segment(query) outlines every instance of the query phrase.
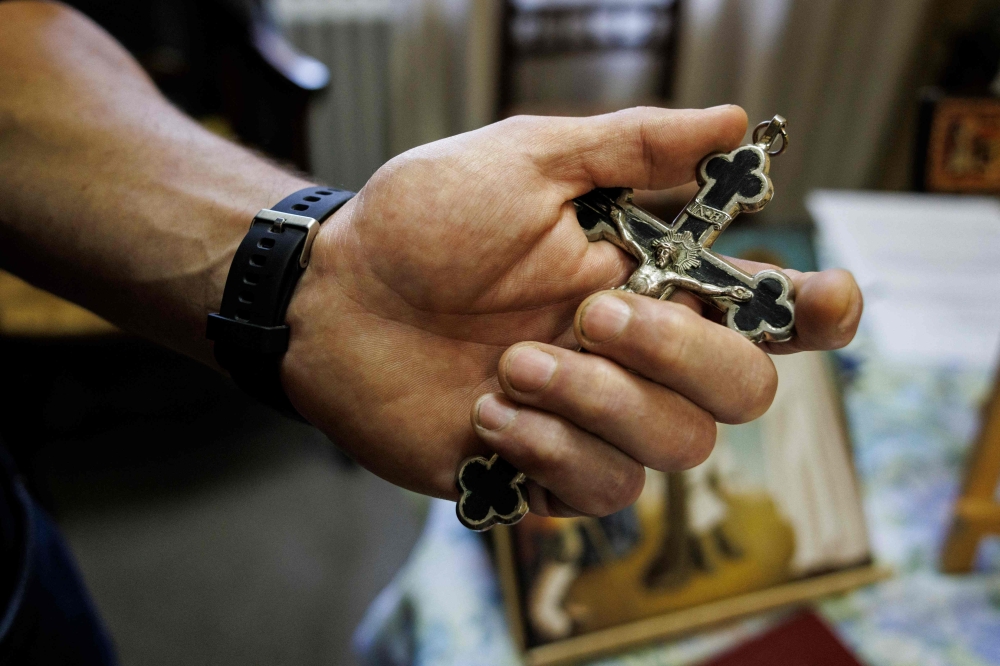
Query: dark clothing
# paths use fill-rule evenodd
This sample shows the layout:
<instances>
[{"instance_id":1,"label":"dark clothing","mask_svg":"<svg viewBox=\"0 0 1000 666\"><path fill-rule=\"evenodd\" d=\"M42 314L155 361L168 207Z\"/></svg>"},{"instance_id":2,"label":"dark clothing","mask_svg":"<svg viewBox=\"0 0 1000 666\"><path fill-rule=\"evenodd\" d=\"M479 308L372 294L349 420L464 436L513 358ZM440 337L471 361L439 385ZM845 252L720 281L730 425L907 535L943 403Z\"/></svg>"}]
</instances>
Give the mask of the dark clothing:
<instances>
[{"instance_id":1,"label":"dark clothing","mask_svg":"<svg viewBox=\"0 0 1000 666\"><path fill-rule=\"evenodd\" d=\"M50 518L29 496L5 450L0 448L0 617L0 665L31 665L58 666L65 664L88 666L110 666L117 663L110 640L87 593L68 549Z\"/></svg>"}]
</instances>

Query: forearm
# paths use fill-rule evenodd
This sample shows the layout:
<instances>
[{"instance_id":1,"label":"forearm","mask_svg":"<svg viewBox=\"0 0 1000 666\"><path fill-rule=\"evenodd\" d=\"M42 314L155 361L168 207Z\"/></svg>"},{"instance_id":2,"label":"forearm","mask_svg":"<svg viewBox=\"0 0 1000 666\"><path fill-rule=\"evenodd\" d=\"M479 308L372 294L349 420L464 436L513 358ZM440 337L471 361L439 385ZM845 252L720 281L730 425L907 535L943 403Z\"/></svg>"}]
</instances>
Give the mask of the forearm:
<instances>
[{"instance_id":1,"label":"forearm","mask_svg":"<svg viewBox=\"0 0 1000 666\"><path fill-rule=\"evenodd\" d=\"M101 30L76 13L55 5L26 2L0 4L0 260L4 267L49 290L81 304L125 328L206 360L211 357L209 344L204 338L205 314L218 309L230 260L254 213L308 183L210 133L170 105L126 52Z\"/></svg>"}]
</instances>

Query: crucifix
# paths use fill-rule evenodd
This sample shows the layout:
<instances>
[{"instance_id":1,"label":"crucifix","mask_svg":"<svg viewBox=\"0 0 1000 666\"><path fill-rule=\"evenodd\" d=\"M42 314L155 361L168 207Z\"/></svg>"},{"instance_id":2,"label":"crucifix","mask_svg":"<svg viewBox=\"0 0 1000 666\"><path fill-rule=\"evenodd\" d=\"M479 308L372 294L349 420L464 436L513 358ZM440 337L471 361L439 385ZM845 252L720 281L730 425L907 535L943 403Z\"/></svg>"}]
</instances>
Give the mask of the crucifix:
<instances>
[{"instance_id":1,"label":"crucifix","mask_svg":"<svg viewBox=\"0 0 1000 666\"><path fill-rule=\"evenodd\" d=\"M760 211L773 196L773 186L769 177L770 158L783 152L788 144L785 119L778 115L754 128L752 142L727 153L712 153L701 160L695 173L700 190L670 225L634 204L630 188L598 188L573 200L579 223L591 242L608 240L632 255L639 264L626 283L620 289L665 300L678 288L685 289L723 312L725 325L755 342L790 340L794 327L794 288L789 278L779 270L767 269L751 275L710 250L713 243L739 213ZM461 496L457 506L458 517L464 526L481 532L497 524L514 524L528 511L523 474L498 456L468 458L459 468L457 482Z\"/></svg>"}]
</instances>

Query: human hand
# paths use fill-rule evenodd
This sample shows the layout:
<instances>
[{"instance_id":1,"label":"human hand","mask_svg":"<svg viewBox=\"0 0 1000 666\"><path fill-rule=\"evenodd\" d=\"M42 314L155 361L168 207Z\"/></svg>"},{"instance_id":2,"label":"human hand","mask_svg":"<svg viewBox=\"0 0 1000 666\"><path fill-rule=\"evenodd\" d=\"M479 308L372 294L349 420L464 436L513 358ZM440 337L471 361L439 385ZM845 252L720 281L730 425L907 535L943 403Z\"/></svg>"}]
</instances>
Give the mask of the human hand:
<instances>
[{"instance_id":1,"label":"human hand","mask_svg":"<svg viewBox=\"0 0 1000 666\"><path fill-rule=\"evenodd\" d=\"M633 503L644 485L644 465L668 472L701 463L714 445L716 421L739 423L763 414L773 397L778 377L765 352L738 334L699 315L701 302L682 292L665 302L609 289L623 283L633 268L632 258L607 242L589 243L576 220L572 199L596 187L665 188L688 181L705 153L734 149L746 132L746 115L732 106L692 111L636 109L591 118L516 118L412 150L387 163L349 204L323 226L286 317L293 334L282 367L283 383L295 407L365 467L393 483L430 495L455 498L454 472L464 458L494 450L528 476L531 509L542 514L607 514ZM860 314L860 294L848 273L797 275L797 349L838 347L850 340Z\"/></svg>"}]
</instances>

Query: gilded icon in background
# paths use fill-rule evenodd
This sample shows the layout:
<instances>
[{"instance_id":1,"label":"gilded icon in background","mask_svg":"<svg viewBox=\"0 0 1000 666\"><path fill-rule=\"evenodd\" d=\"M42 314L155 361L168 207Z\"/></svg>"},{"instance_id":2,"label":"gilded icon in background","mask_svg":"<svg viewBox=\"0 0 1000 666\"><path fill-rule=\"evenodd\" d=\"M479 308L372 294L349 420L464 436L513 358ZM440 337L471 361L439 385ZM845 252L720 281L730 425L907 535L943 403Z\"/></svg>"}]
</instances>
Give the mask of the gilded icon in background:
<instances>
[{"instance_id":1,"label":"gilded icon in background","mask_svg":"<svg viewBox=\"0 0 1000 666\"><path fill-rule=\"evenodd\" d=\"M994 193L1000 192L1000 100L993 98L972 99L964 98L943 98L936 103L927 140L924 185L929 192Z\"/></svg>"}]
</instances>

